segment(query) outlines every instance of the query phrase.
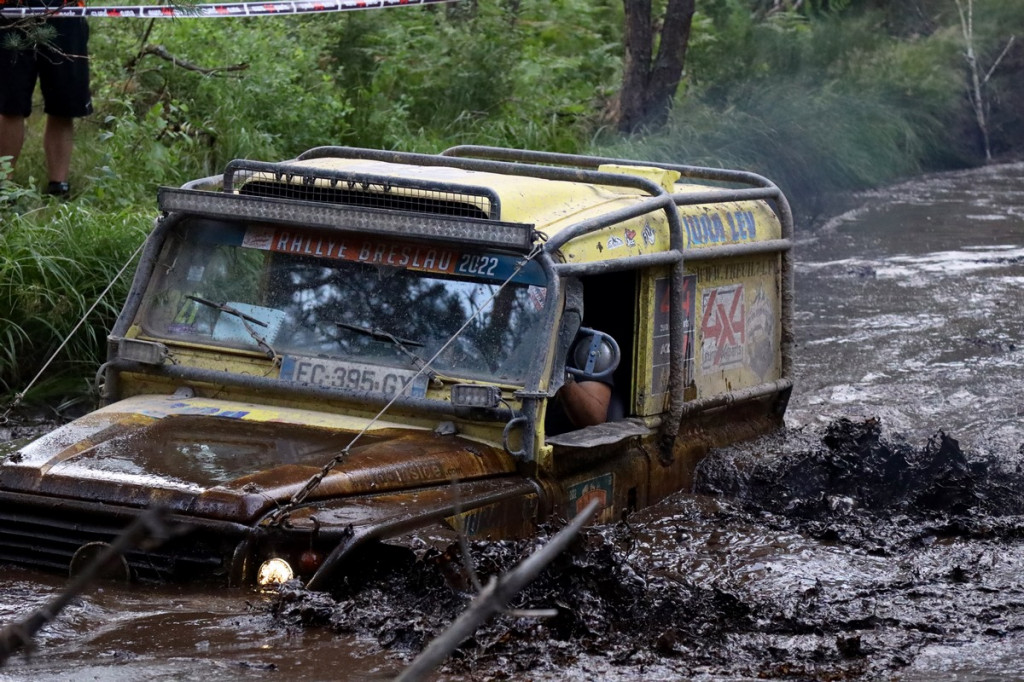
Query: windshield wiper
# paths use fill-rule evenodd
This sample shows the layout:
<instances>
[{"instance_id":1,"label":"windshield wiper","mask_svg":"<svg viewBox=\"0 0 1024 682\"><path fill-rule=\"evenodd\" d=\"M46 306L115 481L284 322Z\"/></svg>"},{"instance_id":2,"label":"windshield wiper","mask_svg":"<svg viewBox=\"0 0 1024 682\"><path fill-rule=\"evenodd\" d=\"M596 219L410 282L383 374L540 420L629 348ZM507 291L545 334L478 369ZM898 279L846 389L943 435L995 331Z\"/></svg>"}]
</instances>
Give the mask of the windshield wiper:
<instances>
[{"instance_id":1,"label":"windshield wiper","mask_svg":"<svg viewBox=\"0 0 1024 682\"><path fill-rule=\"evenodd\" d=\"M424 343L409 339L405 339L397 336L378 327L369 327L337 321L332 323L341 328L361 333L377 340L388 341L411 359L415 365L422 369L427 366L425 361L417 354L406 346L424 347ZM431 380L434 374L430 372Z\"/></svg>"},{"instance_id":2,"label":"windshield wiper","mask_svg":"<svg viewBox=\"0 0 1024 682\"><path fill-rule=\"evenodd\" d=\"M268 358L273 359L277 357L277 353L262 336L253 329L252 324L258 325L262 327L269 327L268 323L238 310L235 308L224 303L220 303L194 295L186 295L186 298L201 304L215 309L238 318L247 332L258 345L267 354Z\"/></svg>"}]
</instances>

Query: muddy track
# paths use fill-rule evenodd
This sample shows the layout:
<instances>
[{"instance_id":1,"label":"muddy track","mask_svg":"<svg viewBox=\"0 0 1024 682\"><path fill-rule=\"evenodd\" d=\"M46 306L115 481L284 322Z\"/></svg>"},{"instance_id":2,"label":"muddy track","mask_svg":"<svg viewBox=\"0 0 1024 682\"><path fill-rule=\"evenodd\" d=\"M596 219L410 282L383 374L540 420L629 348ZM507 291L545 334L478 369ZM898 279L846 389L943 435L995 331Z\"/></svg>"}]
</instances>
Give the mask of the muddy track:
<instances>
[{"instance_id":1,"label":"muddy track","mask_svg":"<svg viewBox=\"0 0 1024 682\"><path fill-rule=\"evenodd\" d=\"M444 670L452 678L647 679L905 679L1010 680L1024 677L1019 651L1024 644L1024 365L1022 286L1024 279L1024 163L921 178L855 198L855 208L798 237L795 386L784 433L715 453L701 465L695 494L679 494L614 526L589 529L514 605L560 609L557 617L543 622L496 618L464 646ZM331 597L287 589L273 608L278 624L304 624L369 637L399 665L454 618L469 598L444 583L454 558L407 565L382 579L370 596L348 590ZM504 570L531 551L543 539L474 545L474 559L483 575Z\"/></svg>"},{"instance_id":2,"label":"muddy track","mask_svg":"<svg viewBox=\"0 0 1024 682\"><path fill-rule=\"evenodd\" d=\"M926 646L1001 636L1024 629L1024 591L1018 579L1024 552L1019 545L1024 528L1024 480L1015 463L965 454L954 439L941 433L919 446L885 437L877 420L838 420L816 437L799 432L768 438L752 446L720 452L703 464L695 496L681 495L615 525L590 529L510 606L517 608L556 608L559 616L539 621L499 617L464 644L445 670L449 675L499 679L509 676L585 676L598 669L607 675L688 676L821 679L886 678L902 673ZM452 554L408 562L376 576L370 589L343 589L331 597L287 587L272 608L279 622L369 636L399 657L412 655L456 617L470 598L445 581L459 562ZM529 541L473 544L473 561L483 577L508 569L543 542L544 536Z\"/></svg>"}]
</instances>

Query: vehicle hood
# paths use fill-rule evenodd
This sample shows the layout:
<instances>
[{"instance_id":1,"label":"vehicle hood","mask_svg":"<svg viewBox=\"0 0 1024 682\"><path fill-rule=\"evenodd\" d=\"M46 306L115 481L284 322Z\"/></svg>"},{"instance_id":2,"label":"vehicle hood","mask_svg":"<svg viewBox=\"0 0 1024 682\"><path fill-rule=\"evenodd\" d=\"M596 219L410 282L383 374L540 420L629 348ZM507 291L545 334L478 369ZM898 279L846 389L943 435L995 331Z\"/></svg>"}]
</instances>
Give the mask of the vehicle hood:
<instances>
[{"instance_id":1,"label":"vehicle hood","mask_svg":"<svg viewBox=\"0 0 1024 682\"><path fill-rule=\"evenodd\" d=\"M140 396L103 408L53 431L9 456L0 466L0 490L142 508L157 503L176 512L243 523L251 522L290 498L315 474L349 445L368 420L290 408L268 408L257 405L207 399ZM363 435L309 496L308 501L410 489L458 480L476 479L515 472L514 460L502 450L455 435L437 435L427 428L378 421Z\"/></svg>"}]
</instances>

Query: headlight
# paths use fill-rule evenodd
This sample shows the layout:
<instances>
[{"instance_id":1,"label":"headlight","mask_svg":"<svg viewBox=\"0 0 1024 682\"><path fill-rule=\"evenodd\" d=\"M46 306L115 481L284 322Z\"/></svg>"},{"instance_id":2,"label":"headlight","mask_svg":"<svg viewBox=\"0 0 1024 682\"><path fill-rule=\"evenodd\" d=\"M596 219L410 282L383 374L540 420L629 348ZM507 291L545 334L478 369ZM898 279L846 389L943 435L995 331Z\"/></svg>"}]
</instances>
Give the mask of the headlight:
<instances>
[{"instance_id":1,"label":"headlight","mask_svg":"<svg viewBox=\"0 0 1024 682\"><path fill-rule=\"evenodd\" d=\"M262 563L258 571L257 578L257 584L263 587L282 584L294 578L294 571L288 562L280 558L272 558Z\"/></svg>"}]
</instances>

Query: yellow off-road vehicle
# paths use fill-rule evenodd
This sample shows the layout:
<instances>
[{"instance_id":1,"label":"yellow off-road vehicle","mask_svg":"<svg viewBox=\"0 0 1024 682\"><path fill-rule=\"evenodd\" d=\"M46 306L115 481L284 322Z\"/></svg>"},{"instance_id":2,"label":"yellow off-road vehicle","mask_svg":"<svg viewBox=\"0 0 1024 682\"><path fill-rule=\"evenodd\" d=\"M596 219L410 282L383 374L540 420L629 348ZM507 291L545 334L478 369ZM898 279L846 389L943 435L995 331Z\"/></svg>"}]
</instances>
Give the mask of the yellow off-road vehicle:
<instances>
[{"instance_id":1,"label":"yellow off-road vehicle","mask_svg":"<svg viewBox=\"0 0 1024 682\"><path fill-rule=\"evenodd\" d=\"M97 375L101 407L10 454L0 466L0 561L75 571L148 506L161 505L180 532L160 547L127 553L122 566L132 579L213 578L235 585L299 577L312 587L327 587L342 571L360 569L353 557L381 543L449 542L457 529L477 538L523 536L551 518L571 518L594 497L602 503L601 521L613 520L690 485L695 465L708 449L780 427L790 391L791 213L777 186L755 174L678 165L478 147L456 147L436 156L328 146L283 163L233 161L222 175L159 191L160 217L147 242L126 303L109 338L109 358ZM608 407L598 423L581 424L564 400L566 381L603 385Z\"/></svg>"}]
</instances>

